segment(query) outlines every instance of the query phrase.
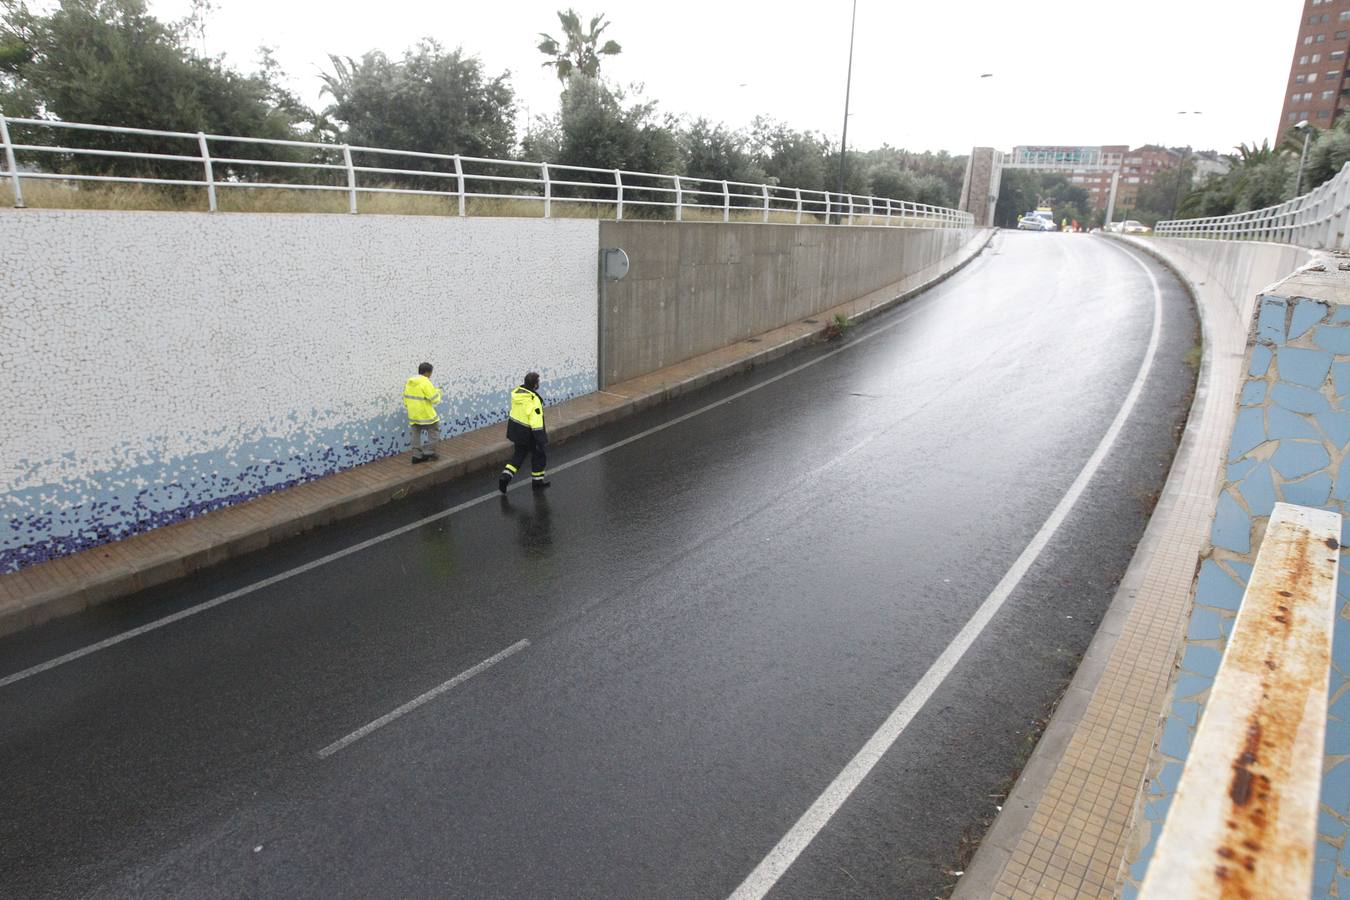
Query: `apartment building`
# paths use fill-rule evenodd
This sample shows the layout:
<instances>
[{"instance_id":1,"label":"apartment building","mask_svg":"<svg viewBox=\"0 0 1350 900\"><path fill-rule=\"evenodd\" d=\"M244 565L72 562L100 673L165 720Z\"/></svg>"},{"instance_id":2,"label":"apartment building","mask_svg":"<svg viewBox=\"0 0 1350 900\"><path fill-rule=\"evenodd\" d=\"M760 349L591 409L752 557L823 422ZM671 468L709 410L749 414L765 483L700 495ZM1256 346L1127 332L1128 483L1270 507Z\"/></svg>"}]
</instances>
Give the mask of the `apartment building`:
<instances>
[{"instance_id":1,"label":"apartment building","mask_svg":"<svg viewBox=\"0 0 1350 900\"><path fill-rule=\"evenodd\" d=\"M1275 136L1276 143L1297 123L1305 120L1315 127L1328 129L1344 109L1350 108L1350 84L1346 84L1347 53L1350 49L1350 0L1305 0L1302 12L1282 108Z\"/></svg>"}]
</instances>

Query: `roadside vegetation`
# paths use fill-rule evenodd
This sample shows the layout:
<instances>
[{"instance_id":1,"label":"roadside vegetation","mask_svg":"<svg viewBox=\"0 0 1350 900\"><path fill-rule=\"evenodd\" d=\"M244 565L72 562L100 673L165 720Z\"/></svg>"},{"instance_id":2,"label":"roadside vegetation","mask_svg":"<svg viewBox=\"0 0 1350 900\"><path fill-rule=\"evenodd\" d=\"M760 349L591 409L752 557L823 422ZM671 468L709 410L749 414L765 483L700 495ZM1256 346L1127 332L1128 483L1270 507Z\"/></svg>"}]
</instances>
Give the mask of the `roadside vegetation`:
<instances>
[{"instance_id":1,"label":"roadside vegetation","mask_svg":"<svg viewBox=\"0 0 1350 900\"><path fill-rule=\"evenodd\" d=\"M557 110L530 118L522 128L509 72L491 73L470 49L447 47L431 35L396 54L374 48L357 58L332 55L321 77L323 108L311 108L298 98L269 48L261 47L253 71L241 71L222 57L205 57L196 50L209 27L210 1L198 0L185 20L165 23L149 13L144 0L65 0L53 5L0 0L0 110L4 115L159 130L309 141L322 148L285 148L237 142L225 145L232 162L216 167L220 182L337 185L342 144L773 184L809 190L836 190L840 159L837 145L827 135L761 117L739 127L666 112L639 88L614 84L604 76L603 61L623 52L603 14L586 19L571 8L559 12L554 34L526 35L559 78ZM949 207L957 204L966 157L882 147L848 153L846 191ZM28 180L24 184L27 205L69 208L205 209L202 189ZM62 174L201 179L199 163L30 152L20 154L20 167ZM15 143L193 156L198 148L183 139L81 132L13 125ZM221 210L345 212L347 200L342 191L225 188L218 193ZM391 176L390 187L445 190L444 161L366 154L357 164L415 170L414 174ZM360 211L441 214L454 197L361 195ZM471 203L478 214L541 215L539 202L506 200ZM555 204L553 214L595 215L609 205ZM330 169L264 166L251 160L334 166Z\"/></svg>"}]
</instances>

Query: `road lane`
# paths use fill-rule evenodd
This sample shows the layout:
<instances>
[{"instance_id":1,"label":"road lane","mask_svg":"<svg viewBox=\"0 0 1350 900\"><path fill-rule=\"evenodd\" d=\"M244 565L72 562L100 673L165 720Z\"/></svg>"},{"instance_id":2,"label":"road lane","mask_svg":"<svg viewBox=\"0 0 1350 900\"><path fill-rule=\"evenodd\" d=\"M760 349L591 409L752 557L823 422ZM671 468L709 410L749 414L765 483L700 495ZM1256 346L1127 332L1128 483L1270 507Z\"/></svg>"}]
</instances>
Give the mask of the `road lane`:
<instances>
[{"instance_id":1,"label":"road lane","mask_svg":"<svg viewBox=\"0 0 1350 900\"><path fill-rule=\"evenodd\" d=\"M876 324L905 321L839 354L819 348L567 445L559 455L573 460L815 360L819 362L690 419L568 469L542 497L517 491L0 691L0 791L16 800L0 831L0 866L24 893L219 893L704 896L729 893L819 794L954 636L1035 533L1088 458L1126 395L1146 347L1152 318L1148 278L1116 249L1089 238L1008 235L964 273ZM1188 376L1180 361L1195 327L1186 301L1170 286L1153 404L1126 424L1122 467L1090 488L1074 530L1098 567L1120 568L1142 526L1141 494L1157 489ZM0 643L0 675L238 587L483 492L472 482L153 593L137 603ZM834 869L829 842L856 838L927 847L918 877L854 846L841 857L892 896L939 881L931 841L955 845L960 830L907 827L904 816L857 815L850 803L779 888L838 894L849 882ZM1109 595L1109 576L1084 595L1061 588L1018 599L993 628L1039 657L1042 644L1081 644ZM531 648L321 763L313 751L526 636ZM1002 723L983 745L954 753L915 752L937 781L976 759L995 781L1016 755ZM1066 660L1054 655L992 712L970 697L963 715L1034 715ZM961 667L996 675L1028 667L998 641ZM1062 551L1047 568L1076 573L1082 554ZM1083 619L1040 621L1062 607Z\"/></svg>"}]
</instances>

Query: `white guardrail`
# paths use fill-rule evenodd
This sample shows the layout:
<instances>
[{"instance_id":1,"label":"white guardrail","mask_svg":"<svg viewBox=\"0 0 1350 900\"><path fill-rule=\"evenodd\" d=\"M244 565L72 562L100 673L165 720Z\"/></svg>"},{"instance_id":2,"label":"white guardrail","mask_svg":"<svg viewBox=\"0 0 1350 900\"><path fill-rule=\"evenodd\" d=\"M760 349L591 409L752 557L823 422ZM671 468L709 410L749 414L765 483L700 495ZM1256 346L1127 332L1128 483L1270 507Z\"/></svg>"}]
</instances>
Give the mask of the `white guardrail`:
<instances>
[{"instance_id":1,"label":"white guardrail","mask_svg":"<svg viewBox=\"0 0 1350 900\"><path fill-rule=\"evenodd\" d=\"M154 130L0 116L0 147L5 168L0 171L0 184L9 184L15 207L24 207L23 183L30 181L92 182L202 188L210 211L217 211L220 190L300 190L344 193L350 214L359 212L359 197L370 194L404 194L456 199L460 217L472 212L467 201L477 198L539 203L544 218L554 217L554 204L584 204L611 208L617 220L629 212L672 209L674 220L683 220L686 210L720 211L723 222L758 214L764 222L789 216L800 224L805 216L827 221L923 228L972 228L972 214L943 207L885 198L682 176L326 143ZM45 135L57 129L84 135L122 136L127 147L139 138L180 139L184 145L182 154L51 143L18 142L10 137L14 130L37 131ZM131 170L117 175L69 171L78 157L99 157ZM241 149L274 148L273 158L241 155ZM274 172L291 172L296 180L281 180ZM19 159L33 162L20 169ZM406 168L417 163L429 168Z\"/></svg>"},{"instance_id":2,"label":"white guardrail","mask_svg":"<svg viewBox=\"0 0 1350 900\"><path fill-rule=\"evenodd\" d=\"M1313 249L1340 250L1350 249L1347 243L1347 213L1350 209L1350 162L1337 175L1312 191L1281 204L1251 211L1216 217L1159 221L1154 230L1155 236L1230 240L1259 240L1293 244Z\"/></svg>"}]
</instances>

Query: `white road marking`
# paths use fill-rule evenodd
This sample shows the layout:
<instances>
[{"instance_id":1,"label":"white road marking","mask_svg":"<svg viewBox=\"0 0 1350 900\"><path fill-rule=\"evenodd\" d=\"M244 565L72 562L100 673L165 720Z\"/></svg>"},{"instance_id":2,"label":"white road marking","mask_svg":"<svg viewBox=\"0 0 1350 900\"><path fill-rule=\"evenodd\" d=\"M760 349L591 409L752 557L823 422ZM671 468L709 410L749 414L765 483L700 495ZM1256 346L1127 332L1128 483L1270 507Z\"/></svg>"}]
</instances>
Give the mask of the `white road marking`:
<instances>
[{"instance_id":1,"label":"white road marking","mask_svg":"<svg viewBox=\"0 0 1350 900\"><path fill-rule=\"evenodd\" d=\"M328 757L440 695L464 682L530 645L529 640L521 640L437 686L318 751L317 755L320 759Z\"/></svg>"},{"instance_id":2,"label":"white road marking","mask_svg":"<svg viewBox=\"0 0 1350 900\"><path fill-rule=\"evenodd\" d=\"M887 752L995 616L1055 534L1104 461L1135 406L1152 367L1160 337L1162 310L1162 292L1155 275L1133 252L1118 247L1140 267L1151 282L1154 301L1153 325L1147 349L1137 374L1115 418L1087 462L1040 529L971 618L856 755L732 894L729 900L758 900L766 895Z\"/></svg>"},{"instance_id":3,"label":"white road marking","mask_svg":"<svg viewBox=\"0 0 1350 900\"><path fill-rule=\"evenodd\" d=\"M395 529L182 610L165 617L0 678L0 689L5 687L193 616L364 550L498 497L499 493L494 491L458 504ZM724 398L552 468L554 473L568 469L660 432L722 406L833 357L889 331L928 307L916 306L887 322L851 339L844 345ZM512 490L524 487L528 479L519 479L508 488Z\"/></svg>"}]
</instances>

